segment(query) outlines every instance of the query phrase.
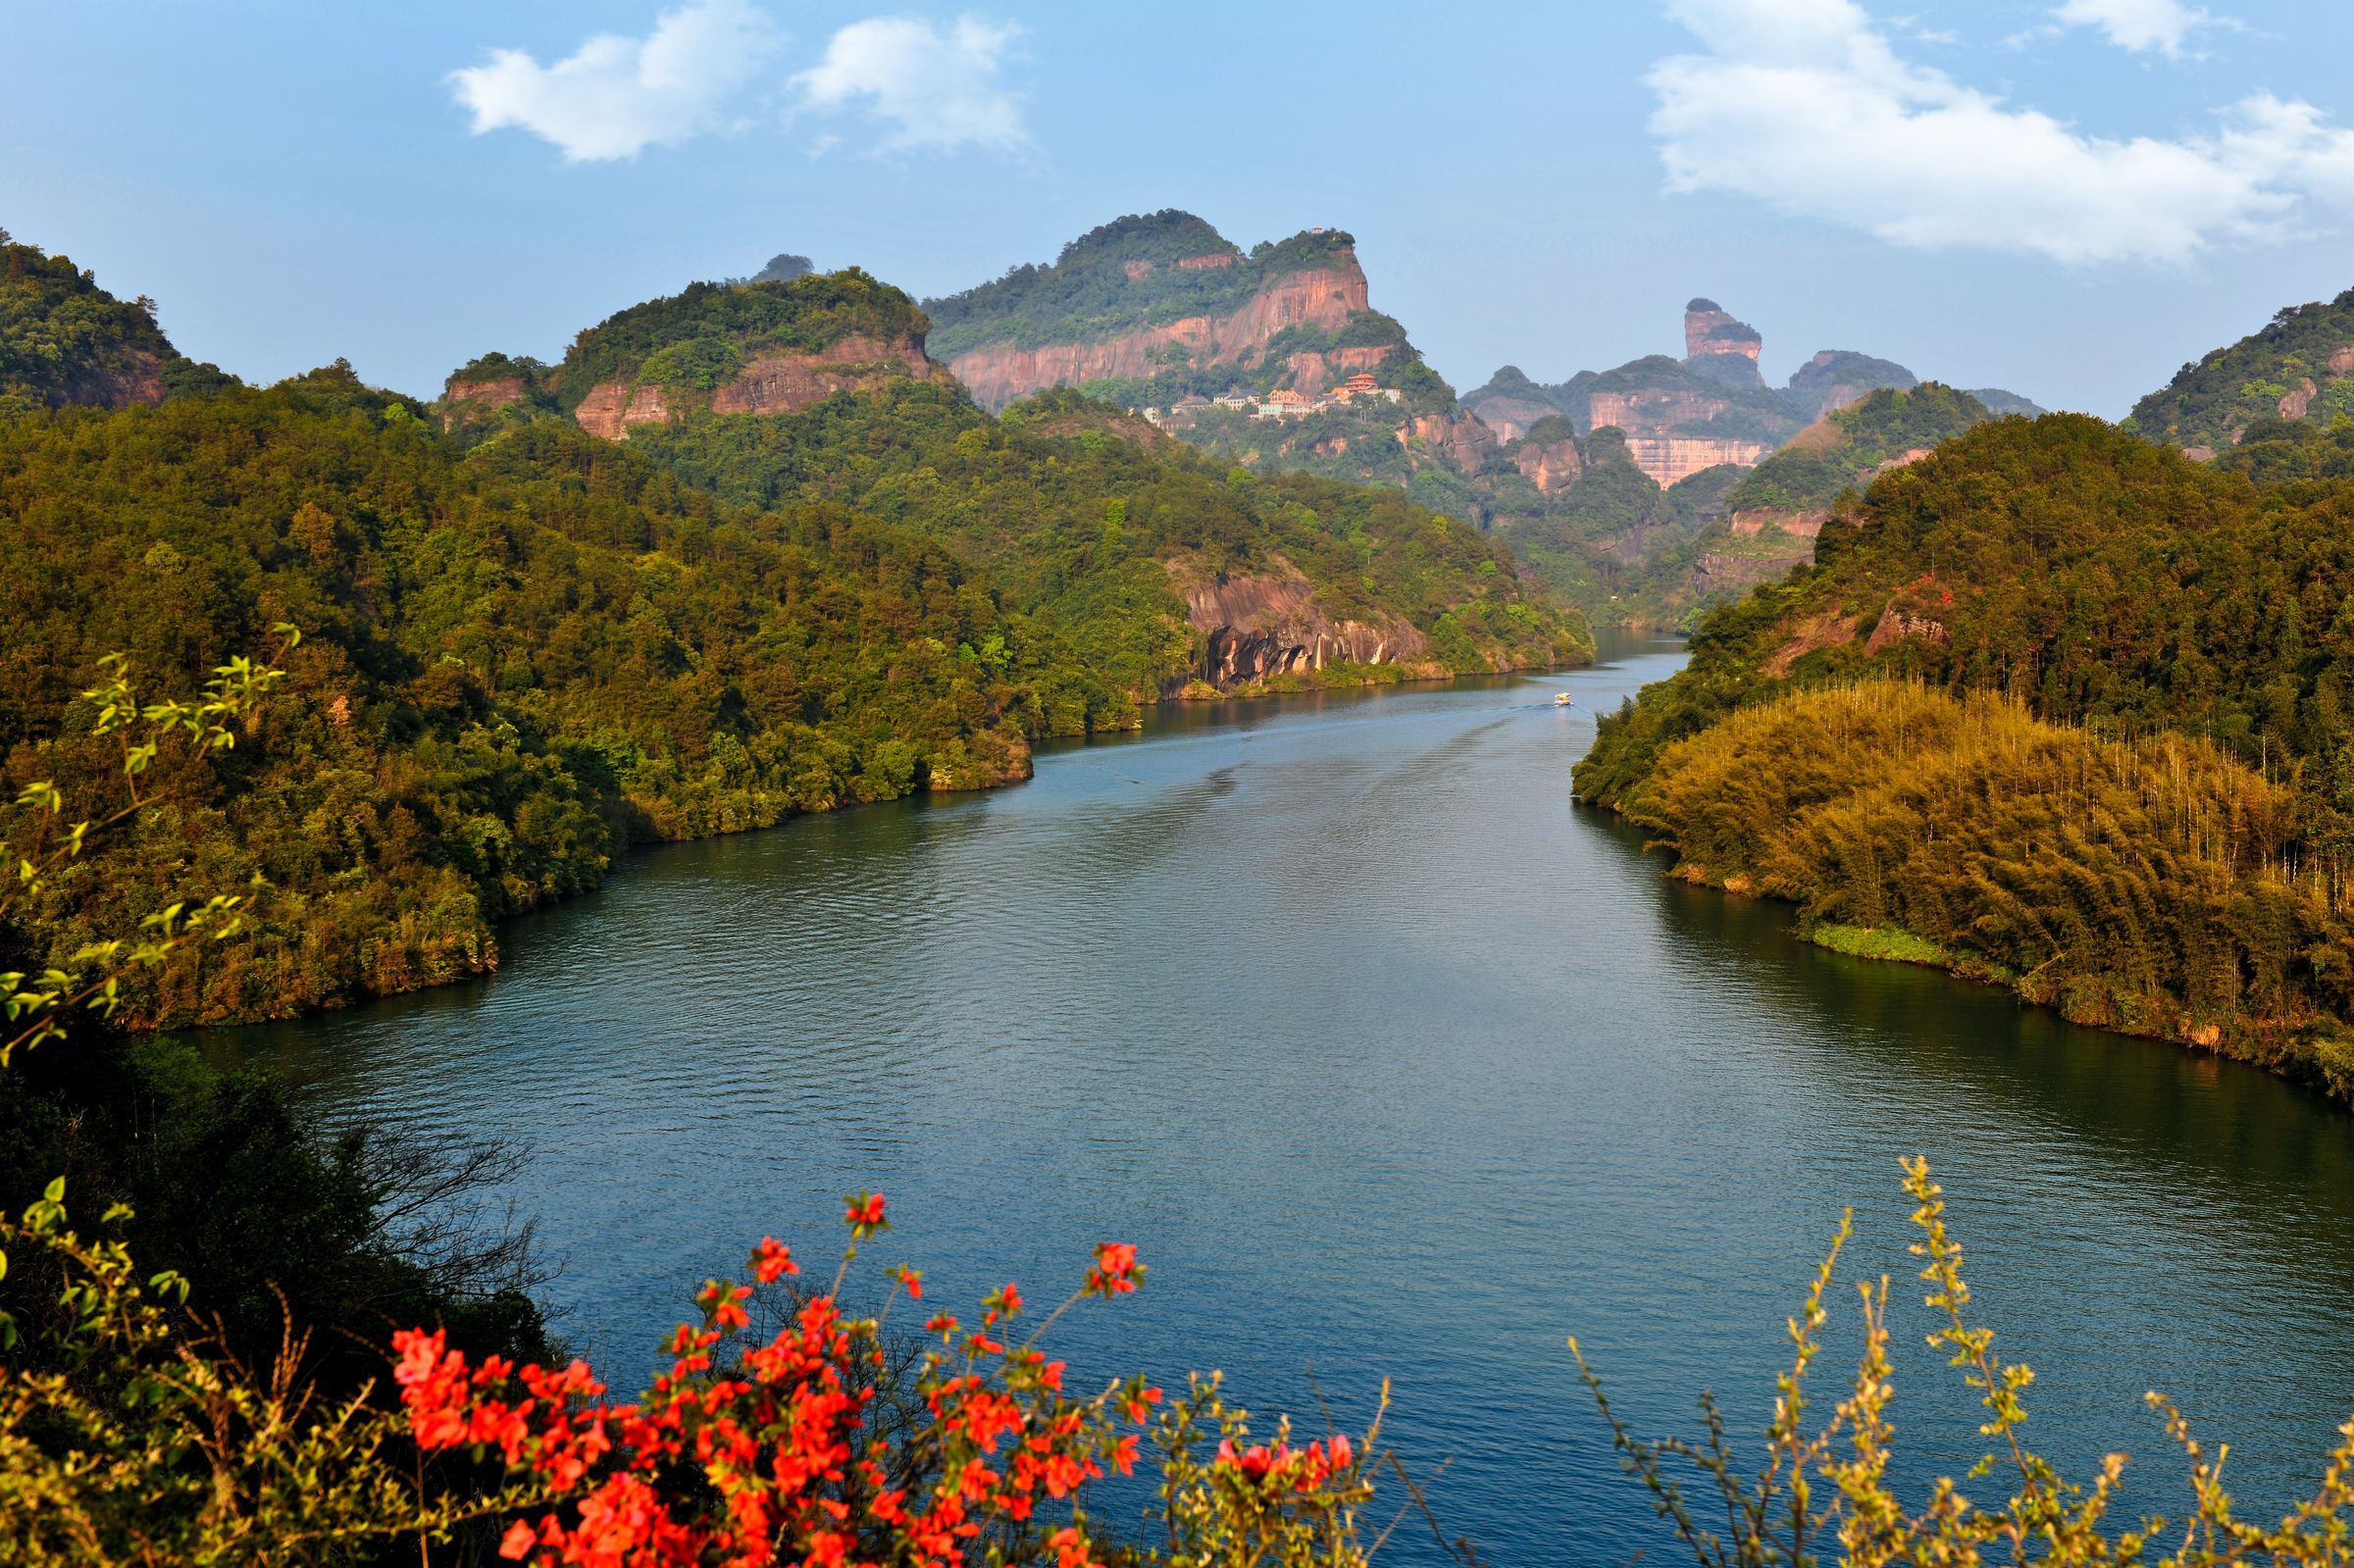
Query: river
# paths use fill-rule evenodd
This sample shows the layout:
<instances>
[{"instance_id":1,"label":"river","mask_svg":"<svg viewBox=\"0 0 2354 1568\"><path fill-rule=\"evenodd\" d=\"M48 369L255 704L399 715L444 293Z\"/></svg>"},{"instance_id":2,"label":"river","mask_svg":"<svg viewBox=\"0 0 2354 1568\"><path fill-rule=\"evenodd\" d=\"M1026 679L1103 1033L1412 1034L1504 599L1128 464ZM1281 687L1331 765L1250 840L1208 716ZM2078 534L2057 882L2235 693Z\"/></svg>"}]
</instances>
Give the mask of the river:
<instances>
[{"instance_id":1,"label":"river","mask_svg":"<svg viewBox=\"0 0 2354 1568\"><path fill-rule=\"evenodd\" d=\"M496 978L214 1041L281 1064L317 1105L530 1142L516 1196L566 1268L547 1291L572 1341L632 1388L696 1283L767 1232L830 1258L844 1192L886 1191L896 1225L872 1260L922 1265L933 1298L956 1303L1011 1278L1035 1300L1057 1299L1099 1239L1134 1240L1151 1270L1143 1292L1074 1312L1055 1333L1075 1371L1223 1369L1244 1404L1358 1419L1390 1377L1392 1437L1447 1523L1503 1564L1677 1560L1638 1491L1619 1474L1562 1342L1575 1332L1639 1430L1690 1430L1692 1394L1714 1386L1754 1430L1790 1311L1844 1204L1858 1208L1857 1272L1895 1274L1905 1353L1896 1411L1908 1481L1969 1465L1972 1409L1919 1344L1897 1158L1925 1152L1948 1189L1997 1346L2037 1366L2029 1434L2072 1467L2118 1446L2136 1455L2128 1512L2175 1505L2175 1465L2139 1395L2164 1387L2233 1452L2234 1493L2269 1506L2311 1480L2354 1391L2354 1117L2255 1071L2164 1045L2092 1034L1943 975L1824 954L1792 938L1787 910L1667 883L1634 832L1571 801L1568 774L1603 711L1681 660L1675 643L1621 639L1580 673L1169 710L1140 734L1049 751L1030 784L980 796L841 812L759 834L632 854L600 894L510 924ZM1403 1527L1388 1556L1431 1560L1431 1536Z\"/></svg>"}]
</instances>

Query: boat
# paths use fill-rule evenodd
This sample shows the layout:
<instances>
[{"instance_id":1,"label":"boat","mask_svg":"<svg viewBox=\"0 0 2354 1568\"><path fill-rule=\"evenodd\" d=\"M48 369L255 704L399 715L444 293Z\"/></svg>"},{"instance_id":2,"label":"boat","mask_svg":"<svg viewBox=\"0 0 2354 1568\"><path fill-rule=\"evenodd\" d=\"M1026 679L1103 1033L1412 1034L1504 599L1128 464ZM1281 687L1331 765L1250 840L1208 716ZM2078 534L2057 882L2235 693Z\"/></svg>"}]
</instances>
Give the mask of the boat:
<instances>
[{"instance_id":1,"label":"boat","mask_svg":"<svg viewBox=\"0 0 2354 1568\"><path fill-rule=\"evenodd\" d=\"M1565 691L1557 693L1554 699L1555 705L1559 707L1568 707L1573 705L1571 695Z\"/></svg>"}]
</instances>

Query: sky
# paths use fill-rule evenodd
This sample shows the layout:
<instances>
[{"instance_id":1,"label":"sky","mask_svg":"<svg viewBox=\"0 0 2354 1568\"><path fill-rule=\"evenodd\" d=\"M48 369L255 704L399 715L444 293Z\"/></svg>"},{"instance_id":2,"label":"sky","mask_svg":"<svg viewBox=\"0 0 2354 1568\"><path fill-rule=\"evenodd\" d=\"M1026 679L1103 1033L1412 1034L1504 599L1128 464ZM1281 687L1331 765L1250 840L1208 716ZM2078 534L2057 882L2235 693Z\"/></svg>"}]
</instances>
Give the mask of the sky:
<instances>
[{"instance_id":1,"label":"sky","mask_svg":"<svg viewBox=\"0 0 2354 1568\"><path fill-rule=\"evenodd\" d=\"M1509 362L1543 381L1680 348L1680 309L1705 294L1760 329L1772 380L1820 348L1862 349L1961 386L1996 385L2115 419L2187 361L2261 327L2276 309L2354 288L2354 6L2341 0L1564 0L1274 7L1261 0L1007 0L975 10L799 0L408 0L398 7L181 0L0 0L0 228L82 264L118 295L148 294L180 350L261 382L343 357L372 382L430 397L450 369L488 349L557 358L574 333L631 303L800 251L827 268L855 264L923 297L969 287L1121 214L1183 207L1245 245L1325 224L1354 232L1377 307L1399 318L1435 367L1465 391Z\"/></svg>"}]
</instances>

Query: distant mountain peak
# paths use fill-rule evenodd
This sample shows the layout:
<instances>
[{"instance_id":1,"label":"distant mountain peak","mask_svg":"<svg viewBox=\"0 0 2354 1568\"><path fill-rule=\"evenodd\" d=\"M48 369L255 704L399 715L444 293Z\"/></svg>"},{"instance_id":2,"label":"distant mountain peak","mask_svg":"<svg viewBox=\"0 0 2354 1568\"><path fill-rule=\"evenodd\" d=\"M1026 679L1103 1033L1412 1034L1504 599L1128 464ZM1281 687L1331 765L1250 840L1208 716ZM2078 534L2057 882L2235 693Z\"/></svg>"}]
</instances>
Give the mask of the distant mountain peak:
<instances>
[{"instance_id":1,"label":"distant mountain peak","mask_svg":"<svg viewBox=\"0 0 2354 1568\"><path fill-rule=\"evenodd\" d=\"M1754 328L1734 318L1714 302L1706 298L1694 298L1686 307L1684 321L1686 359L1697 359L1725 355L1739 355L1755 363L1762 353L1762 336Z\"/></svg>"}]
</instances>

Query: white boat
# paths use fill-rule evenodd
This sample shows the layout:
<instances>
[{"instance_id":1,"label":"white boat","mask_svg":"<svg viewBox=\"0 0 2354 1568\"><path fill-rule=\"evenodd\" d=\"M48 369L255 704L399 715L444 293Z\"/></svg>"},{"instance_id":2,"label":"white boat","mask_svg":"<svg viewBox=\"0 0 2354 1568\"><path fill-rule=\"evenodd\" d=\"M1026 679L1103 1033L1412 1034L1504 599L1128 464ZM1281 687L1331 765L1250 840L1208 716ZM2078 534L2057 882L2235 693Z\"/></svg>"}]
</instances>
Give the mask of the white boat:
<instances>
[{"instance_id":1,"label":"white boat","mask_svg":"<svg viewBox=\"0 0 2354 1568\"><path fill-rule=\"evenodd\" d=\"M1555 705L1561 707L1568 707L1573 705L1571 695L1565 691L1557 693L1554 699Z\"/></svg>"}]
</instances>

